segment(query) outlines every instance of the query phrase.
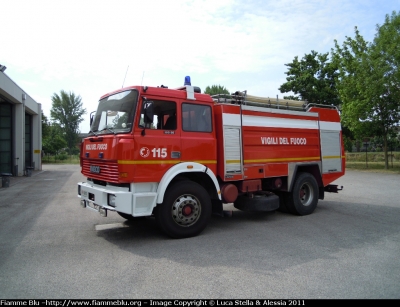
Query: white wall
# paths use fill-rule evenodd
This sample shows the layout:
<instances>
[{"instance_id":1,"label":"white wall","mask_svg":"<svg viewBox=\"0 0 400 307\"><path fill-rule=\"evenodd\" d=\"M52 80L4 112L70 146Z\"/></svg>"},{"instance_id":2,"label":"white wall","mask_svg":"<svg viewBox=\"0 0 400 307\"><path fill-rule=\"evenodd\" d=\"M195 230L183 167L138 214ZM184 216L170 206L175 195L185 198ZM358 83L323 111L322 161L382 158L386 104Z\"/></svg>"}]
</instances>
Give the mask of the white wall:
<instances>
[{"instance_id":1,"label":"white wall","mask_svg":"<svg viewBox=\"0 0 400 307\"><path fill-rule=\"evenodd\" d=\"M0 71L0 94L13 104L14 108L13 127L13 140L14 154L12 163L14 171L14 165L18 165L18 176L24 175L25 147L25 113L32 115L32 138L33 160L36 170L42 170L41 159L42 142L41 119L41 105L34 100L27 94L12 80L4 73Z\"/></svg>"}]
</instances>

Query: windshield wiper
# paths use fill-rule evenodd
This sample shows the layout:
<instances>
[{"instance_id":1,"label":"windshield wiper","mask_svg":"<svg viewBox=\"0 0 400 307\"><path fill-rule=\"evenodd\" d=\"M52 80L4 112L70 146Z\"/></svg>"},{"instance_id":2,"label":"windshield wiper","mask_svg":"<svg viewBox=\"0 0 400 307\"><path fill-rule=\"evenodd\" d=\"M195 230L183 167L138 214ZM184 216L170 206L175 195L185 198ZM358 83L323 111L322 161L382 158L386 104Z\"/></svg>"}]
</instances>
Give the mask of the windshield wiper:
<instances>
[{"instance_id":1,"label":"windshield wiper","mask_svg":"<svg viewBox=\"0 0 400 307\"><path fill-rule=\"evenodd\" d=\"M113 133L113 134L117 134L110 128L107 127L101 130L102 131L107 130Z\"/></svg>"}]
</instances>

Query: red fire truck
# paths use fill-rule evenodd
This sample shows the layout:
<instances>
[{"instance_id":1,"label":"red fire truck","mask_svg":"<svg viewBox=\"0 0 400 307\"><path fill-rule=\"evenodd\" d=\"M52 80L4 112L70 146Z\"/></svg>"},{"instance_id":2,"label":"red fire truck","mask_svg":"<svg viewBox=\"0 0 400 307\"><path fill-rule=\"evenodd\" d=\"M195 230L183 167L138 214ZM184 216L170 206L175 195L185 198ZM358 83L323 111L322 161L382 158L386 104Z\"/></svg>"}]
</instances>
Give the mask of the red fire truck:
<instances>
[{"instance_id":1,"label":"red fire truck","mask_svg":"<svg viewBox=\"0 0 400 307\"><path fill-rule=\"evenodd\" d=\"M212 213L223 214L224 204L233 204L236 209L255 212L279 210L298 215L307 215L312 213L325 192L338 192L339 186L330 184L345 173L345 159L339 112L335 107L324 105L308 105L298 101L278 100L247 95L245 91L211 97L190 84L190 77L186 77L184 86L172 90L167 87L131 86L101 96L96 114L91 118L91 130L81 145L81 161L82 173L88 181L77 183L81 206L98 212L105 217L108 211L115 211L125 219L132 220L139 217L154 216L160 229L173 238L191 237L199 234L206 226Z\"/></svg>"}]
</instances>

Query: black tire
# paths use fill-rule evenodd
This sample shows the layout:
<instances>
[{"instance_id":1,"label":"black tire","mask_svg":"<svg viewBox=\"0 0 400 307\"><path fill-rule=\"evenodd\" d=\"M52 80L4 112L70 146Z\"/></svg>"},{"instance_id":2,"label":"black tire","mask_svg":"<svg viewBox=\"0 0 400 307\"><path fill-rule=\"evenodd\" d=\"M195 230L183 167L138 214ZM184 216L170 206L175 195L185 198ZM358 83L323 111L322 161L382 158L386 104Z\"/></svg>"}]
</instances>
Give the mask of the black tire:
<instances>
[{"instance_id":1,"label":"black tire","mask_svg":"<svg viewBox=\"0 0 400 307\"><path fill-rule=\"evenodd\" d=\"M203 187L196 183L191 181L181 181L172 185L166 192L163 203L157 206L156 209L155 216L157 224L162 231L173 238L184 238L196 236L204 230L208 223L212 212L211 200L207 192Z\"/></svg>"},{"instance_id":2,"label":"black tire","mask_svg":"<svg viewBox=\"0 0 400 307\"><path fill-rule=\"evenodd\" d=\"M129 221L133 221L137 220L136 221L141 219L145 219L145 217L135 217L129 214L124 213L120 212L117 211L118 214L122 217Z\"/></svg>"},{"instance_id":3,"label":"black tire","mask_svg":"<svg viewBox=\"0 0 400 307\"><path fill-rule=\"evenodd\" d=\"M276 193L279 197L279 206L278 211L285 213L289 213L289 211L286 206L287 198L286 194L289 194L285 192L276 192Z\"/></svg>"},{"instance_id":4,"label":"black tire","mask_svg":"<svg viewBox=\"0 0 400 307\"><path fill-rule=\"evenodd\" d=\"M319 191L317 182L314 176L308 173L299 173L296 178L292 191L285 194L284 200L287 210L291 213L297 215L308 215L312 213L315 209L317 205L319 196Z\"/></svg>"},{"instance_id":5,"label":"black tire","mask_svg":"<svg viewBox=\"0 0 400 307\"><path fill-rule=\"evenodd\" d=\"M269 212L277 210L279 207L279 197L272 193L262 193L258 194L255 194L251 197L244 195L240 195L234 203L234 207L242 211L255 212Z\"/></svg>"}]
</instances>

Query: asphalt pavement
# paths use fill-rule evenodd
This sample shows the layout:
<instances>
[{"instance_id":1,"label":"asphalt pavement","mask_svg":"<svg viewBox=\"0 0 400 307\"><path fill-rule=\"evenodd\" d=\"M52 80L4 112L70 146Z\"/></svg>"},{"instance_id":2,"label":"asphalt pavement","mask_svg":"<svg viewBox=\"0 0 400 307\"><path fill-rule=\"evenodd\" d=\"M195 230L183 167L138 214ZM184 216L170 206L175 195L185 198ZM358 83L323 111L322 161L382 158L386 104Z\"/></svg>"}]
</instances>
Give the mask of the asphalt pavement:
<instances>
[{"instance_id":1,"label":"asphalt pavement","mask_svg":"<svg viewBox=\"0 0 400 307\"><path fill-rule=\"evenodd\" d=\"M152 217L129 223L113 211L105 218L94 212L79 206L76 183L85 179L80 173L79 165L43 165L43 171L33 171L31 177L11 178L9 187L0 189L0 299L111 299L301 299L400 299L400 175L350 171L335 183L345 186L338 194L328 193L312 215L300 217L282 213L253 214L234 210L231 217L213 216L206 230L197 237L178 240L170 239L158 230Z\"/></svg>"}]
</instances>

